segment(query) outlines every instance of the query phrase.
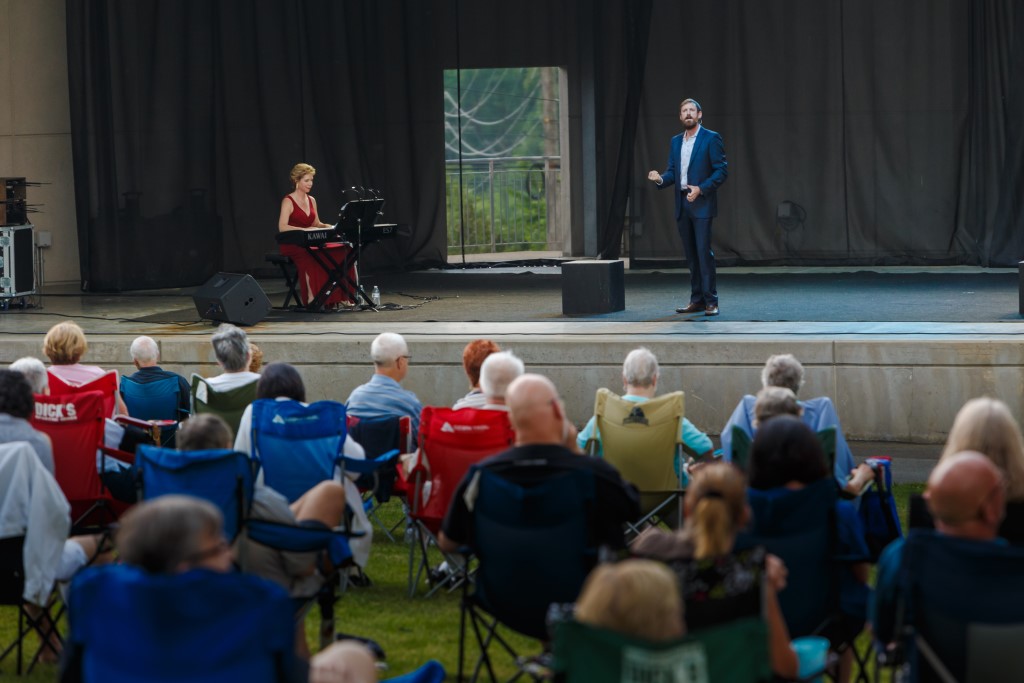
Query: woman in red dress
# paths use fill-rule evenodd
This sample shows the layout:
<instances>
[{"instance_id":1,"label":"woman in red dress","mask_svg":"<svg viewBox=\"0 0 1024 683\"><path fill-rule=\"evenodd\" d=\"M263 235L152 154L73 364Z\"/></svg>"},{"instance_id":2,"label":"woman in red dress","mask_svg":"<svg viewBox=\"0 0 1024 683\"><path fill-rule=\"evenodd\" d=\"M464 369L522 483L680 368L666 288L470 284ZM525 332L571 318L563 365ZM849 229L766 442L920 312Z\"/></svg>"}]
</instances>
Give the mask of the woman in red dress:
<instances>
[{"instance_id":1,"label":"woman in red dress","mask_svg":"<svg viewBox=\"0 0 1024 683\"><path fill-rule=\"evenodd\" d=\"M333 227L320 221L315 200L310 193L316 171L310 164L300 163L291 168L290 178L295 190L282 199L279 220L279 232ZM326 273L305 249L296 245L280 244L280 254L291 258L297 269L302 304L307 307L327 280ZM355 305L346 287L339 283L324 303L324 307L337 308ZM314 249L324 250L336 263L341 263L352 248L346 243L330 243ZM354 266L348 273L350 279L355 282L356 275Z\"/></svg>"}]
</instances>

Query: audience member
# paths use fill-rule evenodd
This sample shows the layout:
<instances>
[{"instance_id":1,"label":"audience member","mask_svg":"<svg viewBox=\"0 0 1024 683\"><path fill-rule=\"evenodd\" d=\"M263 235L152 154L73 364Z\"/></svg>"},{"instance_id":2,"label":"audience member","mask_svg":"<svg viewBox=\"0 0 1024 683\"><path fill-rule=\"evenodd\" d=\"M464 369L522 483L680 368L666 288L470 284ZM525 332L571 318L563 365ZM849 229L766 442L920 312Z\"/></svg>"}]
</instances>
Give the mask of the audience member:
<instances>
[{"instance_id":1,"label":"audience member","mask_svg":"<svg viewBox=\"0 0 1024 683\"><path fill-rule=\"evenodd\" d=\"M223 370L222 374L206 379L210 387L219 392L229 391L259 381L260 375L249 370L251 359L251 349L246 332L233 325L225 323L220 325L211 338L211 342L217 362Z\"/></svg>"},{"instance_id":2,"label":"audience member","mask_svg":"<svg viewBox=\"0 0 1024 683\"><path fill-rule=\"evenodd\" d=\"M963 451L978 451L991 460L1001 471L1006 482L1006 497L1008 502L1024 502L1024 439L1019 426L1006 404L999 400L987 397L969 400L957 414L946 442L940 461Z\"/></svg>"},{"instance_id":3,"label":"audience member","mask_svg":"<svg viewBox=\"0 0 1024 683\"><path fill-rule=\"evenodd\" d=\"M343 640L332 644L312 657L310 665L309 683L373 683L378 680L376 664L376 658L367 646L352 640Z\"/></svg>"},{"instance_id":4,"label":"audience member","mask_svg":"<svg viewBox=\"0 0 1024 683\"><path fill-rule=\"evenodd\" d=\"M867 482L873 479L873 473L868 465L863 464L855 469L854 458L841 428L838 416L830 398L823 396L798 402L803 412L800 417L815 433L831 427L835 429L835 477L843 488L853 494L859 493ZM785 387L797 395L804 381L804 367L791 353L770 356L761 372L762 387ZM722 454L725 461L732 461L732 429L737 425L753 438L756 430L755 397L748 394L741 399L721 432ZM852 474L855 482L848 482Z\"/></svg>"},{"instance_id":5,"label":"audience member","mask_svg":"<svg viewBox=\"0 0 1024 683\"><path fill-rule=\"evenodd\" d=\"M46 368L42 361L34 357L29 356L17 359L8 368L21 373L28 381L32 389L32 393L36 395L45 395L49 394L49 387L48 376Z\"/></svg>"},{"instance_id":6,"label":"audience member","mask_svg":"<svg viewBox=\"0 0 1024 683\"><path fill-rule=\"evenodd\" d=\"M934 519L936 531L943 536L976 541L980 543L1005 545L1005 541L998 537L998 530L1004 514L1006 497L1006 478L993 461L982 453L967 451L955 453L945 453L930 475L925 496L928 507ZM904 539L899 539L888 545L881 555L878 566L872 623L875 636L880 642L888 643L898 638L899 605L905 600L900 591Z\"/></svg>"},{"instance_id":7,"label":"audience member","mask_svg":"<svg viewBox=\"0 0 1024 683\"><path fill-rule=\"evenodd\" d=\"M146 604L123 599L102 606L95 600L73 602L72 621L78 618L95 623L103 620L91 619L83 610L104 609L111 611L104 619L112 623L128 623L138 630L137 636L140 647L151 657L158 650L175 653L169 657L182 658L179 672L200 666L187 661L190 654L181 637L156 642L164 633L199 628L199 622L210 618L217 605L205 609L201 603L185 600L179 610L170 590L190 586L204 591L225 590L241 600L272 601L273 605L265 614L281 615L287 599L280 589L259 579L233 574L231 548L224 535L222 514L214 505L204 500L184 495L167 495L137 504L122 517L116 536L121 563L132 566L108 575L100 584L116 590L119 596L142 596L145 601L163 602L165 613L146 610ZM260 639L259 646L274 649L267 658L265 679L293 683L308 681L308 664L296 657L290 648L282 648L280 631L273 633L269 628L249 628L244 635L224 633L230 644L207 643L218 653L215 657L201 658L205 662L215 661L222 672L230 669L232 663L224 658L252 651L252 645L238 641L239 637ZM69 639L61 680L87 680L87 672L97 664L89 660L110 656L110 650L98 647L89 634L84 632L76 639ZM147 657L129 656L121 662L107 663L106 669L120 673L125 680L145 678L152 663ZM164 577L151 583L141 581L141 573ZM82 580L95 585L103 574L94 574ZM181 583L167 576L187 574ZM288 614L288 632L297 631Z\"/></svg>"},{"instance_id":8,"label":"audience member","mask_svg":"<svg viewBox=\"0 0 1024 683\"><path fill-rule=\"evenodd\" d=\"M493 353L485 359L481 367L480 382L481 389L485 398L482 408L492 410L507 410L505 399L508 387L513 381L525 372L524 363L511 351Z\"/></svg>"},{"instance_id":9,"label":"audience member","mask_svg":"<svg viewBox=\"0 0 1024 683\"><path fill-rule=\"evenodd\" d=\"M377 336L371 344L371 355L375 371L370 381L354 389L349 396L346 403L348 414L361 418L376 418L394 415L411 417L412 432L417 433L422 405L414 393L401 387L401 383L407 375L411 358L406 342L400 334L386 332Z\"/></svg>"},{"instance_id":10,"label":"audience member","mask_svg":"<svg viewBox=\"0 0 1024 683\"><path fill-rule=\"evenodd\" d=\"M750 521L750 509L747 503L745 477L739 469L727 463L718 462L695 468L684 498L685 526L673 534L654 528L645 531L630 548L633 554L666 562L678 572L685 598L698 600L703 610L693 618L700 620L709 619L708 623L691 622L690 629L719 624L731 619L729 602L734 598L743 604L743 597L757 587L751 582L760 577L764 613L768 626L770 659L773 671L783 678L793 678L797 672L797 658L789 643L789 633L778 602L777 593L786 587L786 567L778 557L764 554L762 548L734 555L734 545L737 533ZM702 565L696 561L711 561L714 566L714 585L709 584ZM757 578L763 560L765 575ZM755 602L762 603L761 596L755 595Z\"/></svg>"},{"instance_id":11,"label":"audience member","mask_svg":"<svg viewBox=\"0 0 1024 683\"><path fill-rule=\"evenodd\" d=\"M499 351L500 347L493 341L486 339L477 339L468 343L464 349L462 357L464 370L470 383L470 392L455 402L452 409L471 408L480 408L485 404L486 398L480 386L481 365L488 356Z\"/></svg>"},{"instance_id":12,"label":"audience member","mask_svg":"<svg viewBox=\"0 0 1024 683\"><path fill-rule=\"evenodd\" d=\"M52 326L44 338L43 351L51 363L48 372L69 385L78 386L88 383L105 375L108 372L98 366L84 365L80 363L88 348L87 340L81 328L75 322L65 321ZM115 391L115 414L128 414L120 395Z\"/></svg>"},{"instance_id":13,"label":"audience member","mask_svg":"<svg viewBox=\"0 0 1024 683\"><path fill-rule=\"evenodd\" d=\"M588 520L592 537L599 543L614 548L624 548L624 523L640 516L637 489L622 479L617 471L602 460L579 456L564 445L572 438L572 427L566 416L554 384L547 378L534 374L524 374L511 383L506 396L510 420L516 435L515 447L482 461L480 467L497 466L507 463L524 463L523 467L507 471L503 476L512 481L534 481L563 472L567 469L583 469L593 471L596 488L596 503ZM453 552L472 538L469 531L472 519L472 493L468 491L470 482L468 475L460 484L454 495L442 527L438 545L446 552Z\"/></svg>"},{"instance_id":14,"label":"audience member","mask_svg":"<svg viewBox=\"0 0 1024 683\"><path fill-rule=\"evenodd\" d=\"M204 500L184 495L168 495L137 504L122 516L116 536L119 557L123 563L137 566L153 574L171 574L184 572L194 568L204 568L220 572L229 572L232 567L230 546L223 534L222 515L214 505Z\"/></svg>"},{"instance_id":15,"label":"audience member","mask_svg":"<svg viewBox=\"0 0 1024 683\"><path fill-rule=\"evenodd\" d=\"M768 420L779 415L789 415L798 418L802 417L803 409L791 389L783 387L768 386L761 389L757 395L754 408L755 417L753 424L756 429Z\"/></svg>"},{"instance_id":16,"label":"audience member","mask_svg":"<svg viewBox=\"0 0 1024 683\"><path fill-rule=\"evenodd\" d=\"M656 356L646 348L640 347L630 352L623 363L622 378L624 392L623 399L638 403L642 403L655 397L659 378L659 366ZM681 438L686 447L699 456L710 453L713 447L711 439L684 417L681 430ZM592 438L596 440L596 455L602 456L601 436L596 427L596 417L592 417L577 437L577 443L581 449L586 448L587 444Z\"/></svg>"},{"instance_id":17,"label":"audience member","mask_svg":"<svg viewBox=\"0 0 1024 683\"><path fill-rule=\"evenodd\" d=\"M47 469L30 444L21 438L0 449L0 529L10 545L17 537L23 537L21 544L21 578L16 589L18 596L23 598L25 611L40 622L40 629L49 633L37 655L39 661L56 662L61 650L61 640L47 613L40 607L49 603L55 582L67 582L81 568L91 563L101 564L110 560L108 552L100 548L101 536L79 536L68 538L71 523L69 503L53 476L51 468ZM0 375L10 374L28 390L28 384L18 372L0 369Z\"/></svg>"},{"instance_id":18,"label":"audience member","mask_svg":"<svg viewBox=\"0 0 1024 683\"><path fill-rule=\"evenodd\" d=\"M254 343L250 343L251 359L248 370L251 372L256 373L260 372L264 362L264 355L260 347Z\"/></svg>"},{"instance_id":19,"label":"audience member","mask_svg":"<svg viewBox=\"0 0 1024 683\"><path fill-rule=\"evenodd\" d=\"M32 388L29 382L21 372L14 370L0 370L0 443L7 443L17 441L25 441L30 444L43 465L51 475L55 473L52 443L47 435L34 429L29 422L34 413L35 407Z\"/></svg>"},{"instance_id":20,"label":"audience member","mask_svg":"<svg viewBox=\"0 0 1024 683\"><path fill-rule=\"evenodd\" d=\"M817 434L800 419L789 416L777 416L759 428L751 446L749 466L749 487L778 498L829 477L823 448ZM863 628L867 615L867 607L870 591L867 585L870 553L865 540L865 532L855 507L847 501L837 501L835 508L836 538L836 556L844 558L845 566L839 576L839 598L842 621L836 626L833 642L846 642L853 639ZM848 648L841 658L839 680L847 681L852 663L852 653Z\"/></svg>"},{"instance_id":21,"label":"audience member","mask_svg":"<svg viewBox=\"0 0 1024 683\"><path fill-rule=\"evenodd\" d=\"M137 371L126 378L139 384L147 384L169 378L176 378L178 385L178 406L179 414L186 415L190 413L190 387L188 382L182 375L159 368L160 356L159 347L155 340L147 336L141 336L132 341L130 348L130 354ZM144 419L151 419L150 416L135 416Z\"/></svg>"},{"instance_id":22,"label":"audience member","mask_svg":"<svg viewBox=\"0 0 1024 683\"><path fill-rule=\"evenodd\" d=\"M312 523L331 528L339 526L344 514L346 495L344 488L336 482L326 481L315 486L290 505L284 497L269 487L258 485L255 490L251 513L254 518L288 524L301 525ZM298 553L282 552L257 543L238 543L235 551L242 570L271 580L285 588L292 596L309 596L322 584L322 578L315 573L315 553ZM201 414L190 419L183 425L178 438L180 451L190 451L232 448L231 428L219 417L212 414Z\"/></svg>"},{"instance_id":23,"label":"audience member","mask_svg":"<svg viewBox=\"0 0 1024 683\"><path fill-rule=\"evenodd\" d=\"M257 387L256 399L292 400L306 405L306 393L303 381L297 370L288 363L274 362L265 367ZM365 532L364 536L351 539L349 543L353 553L355 563L361 568L367 564L372 543L372 526L361 505L355 505L351 507L352 517L350 524L351 529ZM257 455L254 450L252 439L252 405L246 407L240 423L239 431L234 440L234 449L252 456ZM340 472L336 472L336 486L343 487L348 500L355 501L362 499L353 481L359 476L351 475L342 481ZM343 456L354 459L365 459L364 448L347 434L343 446ZM356 584L365 579L360 573L353 579ZM342 502L343 512L345 497Z\"/></svg>"},{"instance_id":24,"label":"audience member","mask_svg":"<svg viewBox=\"0 0 1024 683\"><path fill-rule=\"evenodd\" d=\"M576 605L575 618L579 622L652 642L667 641L683 637L685 630L677 579L665 565L651 560L628 559L618 563L598 565L588 576Z\"/></svg>"}]
</instances>

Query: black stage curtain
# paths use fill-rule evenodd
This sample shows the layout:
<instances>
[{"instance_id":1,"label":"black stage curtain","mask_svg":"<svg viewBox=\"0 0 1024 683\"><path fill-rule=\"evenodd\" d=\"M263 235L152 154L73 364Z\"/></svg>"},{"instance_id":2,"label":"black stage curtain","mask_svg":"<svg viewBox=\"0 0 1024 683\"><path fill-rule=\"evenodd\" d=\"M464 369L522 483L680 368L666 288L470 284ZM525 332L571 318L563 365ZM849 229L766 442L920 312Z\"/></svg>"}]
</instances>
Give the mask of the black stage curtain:
<instances>
[{"instance_id":1,"label":"black stage curtain","mask_svg":"<svg viewBox=\"0 0 1024 683\"><path fill-rule=\"evenodd\" d=\"M385 220L408 225L410 235L368 249L362 262L368 270L383 262L394 268L440 265L445 261L443 160L441 105L442 72L432 50L437 34L430 3L394 0L361 2L253 0L159 2L155 0L100 0L67 3L69 70L77 210L83 289L116 290L200 283L216 270L250 271L264 266L264 253L273 251L280 200L291 189L287 171L300 160L317 166L315 194L324 222L333 222L348 187L377 187L386 199Z\"/></svg>"},{"instance_id":2,"label":"black stage curtain","mask_svg":"<svg viewBox=\"0 0 1024 683\"><path fill-rule=\"evenodd\" d=\"M591 59L595 71L598 247L603 256L616 257L628 201L633 216L632 257L682 255L672 216L672 200L642 180L650 168L663 169L670 136L679 130L677 103L689 95L702 101L707 126L723 134L731 167L714 233L719 260L736 263L973 263L1010 266L1024 256L1024 225L1019 188L1024 170L1024 97L1018 84L1024 76L1024 12L1011 0L786 0L768 3L727 0L713 3L616 0L433 1L411 0L178 0L97 0L66 3L70 99L82 279L85 289L110 290L193 284L219 269L252 271L272 249L279 203L290 188L286 172L299 160L318 167L315 192L323 219L333 220L349 186L377 187L388 200L385 219L410 226L408 235L364 253L364 270L437 266L446 262L442 109L443 68L559 64L574 78ZM579 112L579 82L570 85L570 111Z\"/></svg>"},{"instance_id":3,"label":"black stage curtain","mask_svg":"<svg viewBox=\"0 0 1024 683\"><path fill-rule=\"evenodd\" d=\"M1015 265L1024 255L1024 219L1020 196L1024 158L1024 101L1019 84L1024 74L1023 12L1013 0L789 0L762 4L733 0L714 3L655 3L638 136L638 178L650 168L664 169L670 137L681 129L676 115L680 99L693 96L703 104L705 126L724 134L730 177L722 189L714 235L717 257L723 263L865 264L947 264ZM672 198L641 182L640 221L634 224L633 257L653 259L682 254L674 223Z\"/></svg>"}]
</instances>

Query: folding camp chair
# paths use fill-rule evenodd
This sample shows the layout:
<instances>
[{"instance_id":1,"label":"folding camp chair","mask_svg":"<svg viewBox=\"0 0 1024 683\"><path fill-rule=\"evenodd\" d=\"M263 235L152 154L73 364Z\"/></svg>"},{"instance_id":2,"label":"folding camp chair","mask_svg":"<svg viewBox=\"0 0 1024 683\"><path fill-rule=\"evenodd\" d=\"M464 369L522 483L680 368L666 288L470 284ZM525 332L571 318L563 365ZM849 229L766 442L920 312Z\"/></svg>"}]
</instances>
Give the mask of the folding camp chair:
<instances>
[{"instance_id":1,"label":"folding camp chair","mask_svg":"<svg viewBox=\"0 0 1024 683\"><path fill-rule=\"evenodd\" d=\"M130 415L138 419L174 423L161 425L160 439L157 445L174 446L175 437L179 422L188 418L189 412L179 409L179 383L177 377L165 377L152 382L142 383L124 375L120 382L120 392Z\"/></svg>"},{"instance_id":2,"label":"folding camp chair","mask_svg":"<svg viewBox=\"0 0 1024 683\"><path fill-rule=\"evenodd\" d=\"M145 500L168 494L187 494L207 500L220 509L224 519L224 533L232 541L245 529L248 540L289 552L325 551L335 567L339 566L351 557L347 542L350 532L309 526L297 526L253 519L249 516L254 494L258 463L243 453L224 449L182 452L170 449L145 446L140 449L138 460L138 475L141 499ZM333 607L334 603L333 582L327 577L323 588L316 596L321 608L321 647L333 641ZM304 596L300 601L303 605L314 596Z\"/></svg>"},{"instance_id":3,"label":"folding camp chair","mask_svg":"<svg viewBox=\"0 0 1024 683\"><path fill-rule=\"evenodd\" d=\"M13 641L0 652L0 662L13 652L17 674L22 675L26 637L34 632L40 636L40 646L30 655L28 673L32 671L39 655L51 637L60 638L56 627L64 608L54 596L53 586L61 554L70 525L68 504L56 482L40 461L32 447L23 441L0 444L0 497L4 510L0 544L0 605L13 606L17 613L17 624ZM27 602L35 606L30 612ZM23 560L27 557L31 559L27 565Z\"/></svg>"},{"instance_id":4,"label":"folding camp chair","mask_svg":"<svg viewBox=\"0 0 1024 683\"><path fill-rule=\"evenodd\" d=\"M903 601L900 612L901 633L910 667L911 681L964 681L968 683L1001 683L1019 680L1024 667L1024 601L1024 548L950 537L925 530L913 530L905 540L899 579Z\"/></svg>"},{"instance_id":5,"label":"folding camp chair","mask_svg":"<svg viewBox=\"0 0 1024 683\"><path fill-rule=\"evenodd\" d=\"M732 463L745 472L748 470L750 450L752 443L752 436L741 427L737 425L733 425L731 429L732 435L731 449L732 453L731 458Z\"/></svg>"},{"instance_id":6,"label":"folding camp chair","mask_svg":"<svg viewBox=\"0 0 1024 683\"><path fill-rule=\"evenodd\" d=\"M409 515L413 524L414 536L409 559L409 596L413 597L424 574L430 579L430 550L437 547L437 538L454 492L472 464L512 447L514 436L506 411L467 409L456 410L446 407L427 406L423 409L420 421L420 447L415 464L410 474ZM444 585L454 586L455 573L436 580L427 595L431 595ZM441 553L450 567L458 566L461 559Z\"/></svg>"},{"instance_id":7,"label":"folding camp chair","mask_svg":"<svg viewBox=\"0 0 1024 683\"><path fill-rule=\"evenodd\" d=\"M522 662L508 640L498 631L501 625L535 640L548 640L546 617L550 604L575 601L587 575L597 561L597 548L592 545L590 511L595 503L595 481L592 471L581 469L555 469L544 461L473 466L468 473L476 493L472 510L471 536L467 546L478 562L473 592L468 592L469 581L464 582L460 621L459 672L457 680L464 680L463 675L468 624L481 653L470 676L474 682L485 668L492 682L496 679L489 648L495 642L518 662Z\"/></svg>"},{"instance_id":8,"label":"folding camp chair","mask_svg":"<svg viewBox=\"0 0 1024 683\"><path fill-rule=\"evenodd\" d=\"M203 378L195 373L191 377L191 390L193 413L198 414L211 413L220 416L231 428L233 433L237 433L240 421L246 407L256 399L257 381L226 391L220 391L213 387Z\"/></svg>"},{"instance_id":9,"label":"folding camp chair","mask_svg":"<svg viewBox=\"0 0 1024 683\"><path fill-rule=\"evenodd\" d=\"M62 395L84 393L98 390L103 396L103 417L114 417L116 405L116 394L118 387L118 374L116 370L110 370L95 379L83 384L75 384L67 382L51 372L48 372L48 382L51 395Z\"/></svg>"},{"instance_id":10,"label":"folding camp chair","mask_svg":"<svg viewBox=\"0 0 1024 683\"><path fill-rule=\"evenodd\" d=\"M49 436L53 444L55 477L72 507L73 533L80 533L85 530L105 527L118 518L129 505L116 499L103 484L98 473L97 452L100 452L100 461L109 454L126 463L132 462L133 454L107 448L103 444L106 409L104 395L99 391L60 395L35 395L35 413L31 420L33 427Z\"/></svg>"},{"instance_id":11,"label":"folding camp chair","mask_svg":"<svg viewBox=\"0 0 1024 683\"><path fill-rule=\"evenodd\" d=\"M747 618L716 627L690 632L682 639L659 643L652 643L570 620L556 623L553 652L555 679L567 683L650 683L654 681L671 681L675 683L710 681L717 683L757 683L771 679L767 627L763 619Z\"/></svg>"},{"instance_id":12,"label":"folding camp chair","mask_svg":"<svg viewBox=\"0 0 1024 683\"><path fill-rule=\"evenodd\" d=\"M655 519L665 519L679 528L682 523L681 501L684 490L685 474L684 447L681 434L684 411L684 394L680 390L640 403L623 399L606 388L597 390L594 411L596 421L595 436L587 445L588 451L595 454L599 437L605 459L618 470L623 478L636 486L640 493L642 517L629 525L631 532L639 533L646 524Z\"/></svg>"},{"instance_id":13,"label":"folding camp chair","mask_svg":"<svg viewBox=\"0 0 1024 683\"><path fill-rule=\"evenodd\" d=\"M399 454L412 453L411 417L396 415L378 418L359 418L348 414L347 423L350 436L363 447L367 460L374 460L386 453L395 452L394 461L384 463L371 472L360 477L356 484L363 496L364 509L371 521L378 526L391 541L395 541L394 534L403 523L408 523L408 488L404 479L399 478L397 464ZM403 518L393 525L386 524L378 515L377 508L390 500L392 496L401 498L403 508Z\"/></svg>"},{"instance_id":14,"label":"folding camp chair","mask_svg":"<svg viewBox=\"0 0 1024 683\"><path fill-rule=\"evenodd\" d=\"M834 627L840 623L840 572L846 570L844 562L867 558L844 558L837 555L837 525L835 509L838 493L834 479L829 477L798 490L783 492L748 489L748 501L752 510L752 524L737 536L735 547L740 550L760 545L783 560L788 570L787 588L778 594L779 603L791 637L795 638L808 635L823 635L830 638L833 648L840 652L850 647L858 661L865 681L870 651L858 652L853 646L853 642L835 634Z\"/></svg>"},{"instance_id":15,"label":"folding camp chair","mask_svg":"<svg viewBox=\"0 0 1024 683\"><path fill-rule=\"evenodd\" d=\"M294 670L294 626L291 601L281 588L254 576L197 569L178 574L157 575L129 565L108 565L84 570L74 580L69 598L70 654L64 680L102 681L106 683L162 683L171 681L273 683L287 679L283 672Z\"/></svg>"},{"instance_id":16,"label":"folding camp chair","mask_svg":"<svg viewBox=\"0 0 1024 683\"><path fill-rule=\"evenodd\" d=\"M430 660L415 670L406 674L390 678L384 679L382 683L443 683L446 678L446 672L441 663L435 660Z\"/></svg>"}]
</instances>

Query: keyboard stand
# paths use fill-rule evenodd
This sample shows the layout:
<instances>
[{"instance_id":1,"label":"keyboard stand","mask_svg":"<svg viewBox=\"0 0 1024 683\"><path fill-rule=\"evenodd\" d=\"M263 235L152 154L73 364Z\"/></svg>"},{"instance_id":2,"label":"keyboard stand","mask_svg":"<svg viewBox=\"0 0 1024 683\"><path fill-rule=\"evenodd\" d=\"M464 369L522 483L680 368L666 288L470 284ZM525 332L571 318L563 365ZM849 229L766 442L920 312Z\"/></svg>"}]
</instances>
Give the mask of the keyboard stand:
<instances>
[{"instance_id":1,"label":"keyboard stand","mask_svg":"<svg viewBox=\"0 0 1024 683\"><path fill-rule=\"evenodd\" d=\"M364 292L360 292L359 285L348 276L348 271L357 262L357 256L355 250L350 248L347 256L340 263L331 255L329 250L319 247L304 246L304 248L327 276L327 280L309 303L305 310L309 312L320 312L324 310L324 305L336 288L341 287L353 301L357 301L357 294L361 293L365 300L369 300Z\"/></svg>"}]
</instances>

